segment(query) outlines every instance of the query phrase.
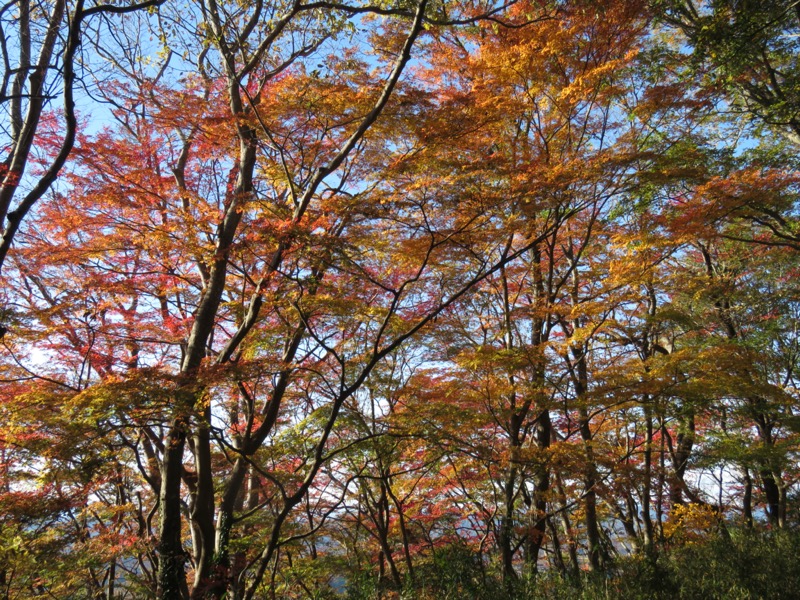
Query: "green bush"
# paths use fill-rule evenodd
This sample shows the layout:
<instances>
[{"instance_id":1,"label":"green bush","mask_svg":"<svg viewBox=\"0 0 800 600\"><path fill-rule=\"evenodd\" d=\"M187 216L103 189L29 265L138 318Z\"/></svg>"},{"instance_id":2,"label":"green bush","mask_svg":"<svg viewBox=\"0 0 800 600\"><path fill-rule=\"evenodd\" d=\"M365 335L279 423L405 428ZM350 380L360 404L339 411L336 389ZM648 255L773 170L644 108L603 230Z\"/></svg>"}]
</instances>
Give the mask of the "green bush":
<instances>
[{"instance_id":1,"label":"green bush","mask_svg":"<svg viewBox=\"0 0 800 600\"><path fill-rule=\"evenodd\" d=\"M352 574L348 600L372 600L379 597L421 600L695 600L790 600L798 597L800 586L800 533L783 531L759 533L745 530L733 530L704 541L663 549L657 558L638 556L622 557L606 573L582 573L576 577L565 577L554 571L547 571L527 578L523 577L510 586L503 583L499 571L481 563L480 558L464 546L452 546L440 549L417 566L415 582L409 582L402 592L383 589L381 595L374 577Z\"/></svg>"},{"instance_id":2,"label":"green bush","mask_svg":"<svg viewBox=\"0 0 800 600\"><path fill-rule=\"evenodd\" d=\"M700 545L689 546L674 550L666 558L672 579L679 592L678 597L688 599L766 599L775 600L796 598L800 587L800 535L796 532L774 532L761 534L745 531L734 531L728 536L720 536Z\"/></svg>"}]
</instances>

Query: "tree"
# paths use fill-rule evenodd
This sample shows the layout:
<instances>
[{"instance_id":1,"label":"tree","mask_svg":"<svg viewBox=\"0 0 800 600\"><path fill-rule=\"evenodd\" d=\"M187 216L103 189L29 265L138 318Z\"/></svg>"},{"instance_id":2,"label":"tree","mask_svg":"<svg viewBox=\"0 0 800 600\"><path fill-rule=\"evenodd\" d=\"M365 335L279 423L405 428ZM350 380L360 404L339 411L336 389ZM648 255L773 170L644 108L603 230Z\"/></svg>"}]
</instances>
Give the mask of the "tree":
<instances>
[{"instance_id":1,"label":"tree","mask_svg":"<svg viewBox=\"0 0 800 600\"><path fill-rule=\"evenodd\" d=\"M664 23L679 30L693 52L686 77L699 82L699 92L712 100L714 112L730 112L727 125L735 137L748 135L752 129L766 147L759 153L751 153L744 166L708 183L706 201L713 204L704 217L711 220L734 217L751 223L753 232L737 231L738 238L764 244L786 245L798 249L795 182L792 174L797 145L800 140L797 31L800 26L800 13L792 2L725 2L659 1L654 4L657 13ZM788 148L777 148L774 135L786 141ZM772 134L762 135L758 128L765 128Z\"/></svg>"},{"instance_id":2,"label":"tree","mask_svg":"<svg viewBox=\"0 0 800 600\"><path fill-rule=\"evenodd\" d=\"M3 127L3 153L0 194L0 227L2 234L0 245L0 269L3 265L22 221L37 202L47 194L66 162L73 148L78 127L74 97L76 54L81 46L85 25L93 17L120 15L157 7L165 0L146 0L140 3L98 4L87 8L82 0L70 7L66 1L55 2L52 7L39 6L27 0L20 0L6 5L3 10L0 33L2 58L4 67L0 98L8 107L7 122ZM59 87L63 88L63 107L60 115L47 114L46 108L54 98ZM33 175L27 169L29 162L41 163L41 172ZM20 192L24 195L15 206L14 201Z\"/></svg>"},{"instance_id":3,"label":"tree","mask_svg":"<svg viewBox=\"0 0 800 600\"><path fill-rule=\"evenodd\" d=\"M9 597L40 591L77 597L248 598L323 594L371 580L381 590L461 595L499 583L512 595L545 570L614 572L617 550L624 545L655 561L659 553L741 517L759 530L759 502L774 525L791 522L795 478L795 256L791 228L796 178L784 148L756 127L742 143L733 141L718 98L656 34L645 2L461 3L456 7L424 0L407 3L208 2L100 9L84 17L84 87L109 116L102 128L73 127L75 140L52 185L17 231L3 269L2 402L3 505L22 525L3 546L2 582ZM39 135L30 148L46 161L63 146ZM444 556L462 565L435 582Z\"/></svg>"}]
</instances>

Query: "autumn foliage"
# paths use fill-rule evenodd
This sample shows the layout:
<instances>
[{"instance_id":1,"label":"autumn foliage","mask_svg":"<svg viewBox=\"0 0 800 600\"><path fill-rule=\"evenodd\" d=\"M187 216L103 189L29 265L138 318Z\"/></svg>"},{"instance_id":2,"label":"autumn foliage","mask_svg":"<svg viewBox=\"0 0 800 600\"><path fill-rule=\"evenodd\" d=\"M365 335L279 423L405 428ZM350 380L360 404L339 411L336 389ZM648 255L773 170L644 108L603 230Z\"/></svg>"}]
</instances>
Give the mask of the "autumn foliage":
<instances>
[{"instance_id":1,"label":"autumn foliage","mask_svg":"<svg viewBox=\"0 0 800 600\"><path fill-rule=\"evenodd\" d=\"M219 599L330 597L480 597L493 586L509 597L557 597L556 583L617 572L630 559L658 580L657 569L690 570L691 553L728 540L792 545L791 538L757 536L798 526L799 229L794 46L773 36L797 35L799 13L725 3L537 1L289 2L56 2L49 10L18 0L0 10L1 26L18 36L14 46L5 43L2 214L6 215L0 254L0 597ZM763 53L752 54L713 35L763 23ZM37 48L48 67L44 94L31 53ZM723 51L741 58L742 67L719 66Z\"/></svg>"}]
</instances>

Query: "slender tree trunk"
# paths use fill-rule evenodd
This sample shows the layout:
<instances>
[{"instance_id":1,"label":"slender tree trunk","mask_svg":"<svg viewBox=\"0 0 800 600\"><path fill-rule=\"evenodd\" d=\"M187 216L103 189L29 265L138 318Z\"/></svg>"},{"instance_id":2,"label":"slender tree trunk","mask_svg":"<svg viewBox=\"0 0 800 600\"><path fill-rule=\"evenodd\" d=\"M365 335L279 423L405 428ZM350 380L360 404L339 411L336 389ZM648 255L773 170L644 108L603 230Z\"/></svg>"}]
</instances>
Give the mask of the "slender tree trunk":
<instances>
[{"instance_id":1,"label":"slender tree trunk","mask_svg":"<svg viewBox=\"0 0 800 600\"><path fill-rule=\"evenodd\" d=\"M579 427L581 438L583 442L586 460L583 471L584 495L584 523L586 528L587 536L589 566L591 570L601 570L605 560L600 534L597 512L597 493L598 477L593 445L593 439L588 411L586 404L586 396L588 389L588 367L586 359L586 349L582 346L573 346L572 351L575 362L574 369L575 377L574 381L578 405Z\"/></svg>"},{"instance_id":2,"label":"slender tree trunk","mask_svg":"<svg viewBox=\"0 0 800 600\"><path fill-rule=\"evenodd\" d=\"M752 498L753 482L748 468L744 466L744 483L745 483L742 501L742 507L744 520L747 527L752 529L753 525Z\"/></svg>"},{"instance_id":3,"label":"slender tree trunk","mask_svg":"<svg viewBox=\"0 0 800 600\"><path fill-rule=\"evenodd\" d=\"M205 409L203 417L203 422L197 425L192 445L194 450L196 474L197 479L195 496L193 500L191 518L192 526L196 529L198 538L195 575L192 593L192 600L200 600L206 597L213 597L213 593L209 594L207 588L216 574L212 572L214 568L215 530L214 523L214 493L210 446L210 409Z\"/></svg>"},{"instance_id":4,"label":"slender tree trunk","mask_svg":"<svg viewBox=\"0 0 800 600\"><path fill-rule=\"evenodd\" d=\"M507 585L511 585L517 580L518 576L514 568L513 561L514 550L513 545L514 515L514 509L515 491L517 475L517 468L512 466L506 478L504 486L504 511L500 525L500 533L498 541L501 555L503 578Z\"/></svg>"},{"instance_id":5,"label":"slender tree trunk","mask_svg":"<svg viewBox=\"0 0 800 600\"><path fill-rule=\"evenodd\" d=\"M106 600L115 600L115 590L116 568L116 561L112 561L107 573L108 581L106 587Z\"/></svg>"},{"instance_id":6,"label":"slender tree trunk","mask_svg":"<svg viewBox=\"0 0 800 600\"><path fill-rule=\"evenodd\" d=\"M544 391L547 387L544 348L549 336L549 321L542 314L532 321L530 345L542 355L532 367L531 379L533 390L539 390L534 400L534 410L540 411L536 418L534 430L534 440L540 457L533 469L533 478L534 488L533 497L532 532L529 540L526 555L530 568L535 572L538 567L538 557L545 540L548 517L548 499L551 488L551 466L549 462L549 451L553 434L550 411L547 406L548 399ZM531 250L531 270L533 278L534 304L539 310L546 308L548 303L548 292L542 263L543 255L540 245L536 244Z\"/></svg>"},{"instance_id":7,"label":"slender tree trunk","mask_svg":"<svg viewBox=\"0 0 800 600\"><path fill-rule=\"evenodd\" d=\"M207 590L208 595L212 598L222 598L228 585L235 581L229 550L230 537L234 519L234 512L237 508L241 508L243 487L248 471L248 465L244 457L238 457L234 464L217 511L217 515L214 550L213 570L212 574L214 581L209 583Z\"/></svg>"},{"instance_id":8,"label":"slender tree trunk","mask_svg":"<svg viewBox=\"0 0 800 600\"><path fill-rule=\"evenodd\" d=\"M775 526L779 526L780 508L780 493L772 472L767 469L762 469L759 474L762 482L762 486L766 500L768 518L770 523Z\"/></svg>"},{"instance_id":9,"label":"slender tree trunk","mask_svg":"<svg viewBox=\"0 0 800 600\"><path fill-rule=\"evenodd\" d=\"M781 488L783 483L781 472L770 463L774 462L768 457L761 462L759 473L762 482L762 486L766 500L768 519L773 526L782 527L784 523L785 504L782 500ZM764 403L760 398L755 398L750 401L756 412L754 416L760 440L765 452L769 456L774 446L773 427L767 416L757 409Z\"/></svg>"},{"instance_id":10,"label":"slender tree trunk","mask_svg":"<svg viewBox=\"0 0 800 600\"><path fill-rule=\"evenodd\" d=\"M636 528L638 507L631 491L627 489L623 491L625 503L626 513L617 505L618 516L628 537L637 553L641 551L642 543L642 539Z\"/></svg>"},{"instance_id":11,"label":"slender tree trunk","mask_svg":"<svg viewBox=\"0 0 800 600\"><path fill-rule=\"evenodd\" d=\"M187 599L184 566L185 557L182 545L181 518L181 502L180 491L183 466L183 459L188 421L185 417L178 417L171 423L165 446L161 475L161 488L159 496L160 511L159 524L157 595L160 600L183 600Z\"/></svg>"},{"instance_id":12,"label":"slender tree trunk","mask_svg":"<svg viewBox=\"0 0 800 600\"><path fill-rule=\"evenodd\" d=\"M386 489L385 482L381 480L379 499L376 522L378 537L380 545L389 567L392 580L397 590L402 587L402 579L393 556L389 542L390 508Z\"/></svg>"},{"instance_id":13,"label":"slender tree trunk","mask_svg":"<svg viewBox=\"0 0 800 600\"><path fill-rule=\"evenodd\" d=\"M646 404L645 405L646 434L644 453L644 477L642 493L643 548L646 555L652 556L654 552L654 535L651 511L652 462L653 434L653 419ZM649 402L649 397L645 397L645 402Z\"/></svg>"},{"instance_id":14,"label":"slender tree trunk","mask_svg":"<svg viewBox=\"0 0 800 600\"><path fill-rule=\"evenodd\" d=\"M658 539L663 541L664 503L666 464L666 437L663 433L664 429L663 420L663 416L660 416L660 423L661 434L660 438L659 459L659 467L656 490L656 521L658 533Z\"/></svg>"},{"instance_id":15,"label":"slender tree trunk","mask_svg":"<svg viewBox=\"0 0 800 600\"><path fill-rule=\"evenodd\" d=\"M577 575L580 569L578 557L577 544L571 522L569 518L566 493L560 476L556 474L556 489L561 507L559 513L567 544L568 552L571 566L572 574Z\"/></svg>"},{"instance_id":16,"label":"slender tree trunk","mask_svg":"<svg viewBox=\"0 0 800 600\"><path fill-rule=\"evenodd\" d=\"M548 517L547 508L551 482L550 466L546 462L547 458L542 458L534 468L534 489L531 514L532 526L527 545L526 556L530 569L535 573L538 567L538 557L545 540ZM535 432L535 440L537 447L541 452L541 456L545 457L550 446L550 439L552 435L552 426L549 411L544 409L537 418Z\"/></svg>"},{"instance_id":17,"label":"slender tree trunk","mask_svg":"<svg viewBox=\"0 0 800 600\"><path fill-rule=\"evenodd\" d=\"M679 422L679 430L675 438L675 444L670 443L672 439L666 428L662 429L662 434L668 441L673 464L673 473L670 479L670 504L673 508L684 503L683 495L685 486L685 475L694 445L695 433L695 419L692 411L684 419Z\"/></svg>"},{"instance_id":18,"label":"slender tree trunk","mask_svg":"<svg viewBox=\"0 0 800 600\"><path fill-rule=\"evenodd\" d=\"M552 553L556 565L560 573L564 576L568 573L567 565L565 563L560 541L556 527L552 518L547 518L547 527L550 533L550 537L553 548Z\"/></svg>"},{"instance_id":19,"label":"slender tree trunk","mask_svg":"<svg viewBox=\"0 0 800 600\"><path fill-rule=\"evenodd\" d=\"M597 501L596 488L598 480L592 444L592 437L587 412L582 407L579 411L581 437L584 443L584 449L586 460L583 476L584 490L584 497L585 525L587 533L588 555L590 570L601 570L603 564L603 555L597 515Z\"/></svg>"},{"instance_id":20,"label":"slender tree trunk","mask_svg":"<svg viewBox=\"0 0 800 600\"><path fill-rule=\"evenodd\" d=\"M387 491L397 511L398 517L398 522L401 534L404 554L408 576L412 582L414 579L414 570L412 558L410 550L410 537L402 504L393 491L391 487L391 481L387 472L386 481Z\"/></svg>"},{"instance_id":21,"label":"slender tree trunk","mask_svg":"<svg viewBox=\"0 0 800 600\"><path fill-rule=\"evenodd\" d=\"M529 401L519 403L516 385L516 378L512 371L508 373L507 380L509 391L507 398L509 417L507 429L509 438L509 469L504 488L504 512L500 540L504 579L508 587L518 578L514 568L513 561L515 551L513 537L515 526L515 505L517 498L517 489L521 490L524 485L524 474L519 466L520 453L522 442L521 432ZM506 268L500 270L500 281L502 285L504 349L509 352L515 347L515 340Z\"/></svg>"}]
</instances>

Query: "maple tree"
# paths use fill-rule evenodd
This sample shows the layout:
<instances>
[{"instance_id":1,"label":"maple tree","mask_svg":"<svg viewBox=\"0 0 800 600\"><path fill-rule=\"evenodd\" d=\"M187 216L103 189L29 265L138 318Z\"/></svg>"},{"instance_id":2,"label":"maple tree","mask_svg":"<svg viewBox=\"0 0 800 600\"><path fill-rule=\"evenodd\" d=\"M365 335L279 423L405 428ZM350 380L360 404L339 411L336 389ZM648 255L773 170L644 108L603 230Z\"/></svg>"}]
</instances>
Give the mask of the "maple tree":
<instances>
[{"instance_id":1,"label":"maple tree","mask_svg":"<svg viewBox=\"0 0 800 600\"><path fill-rule=\"evenodd\" d=\"M0 190L0 268L4 262L23 219L52 187L73 149L78 128L75 105L76 59L90 22L104 16L123 15L156 7L164 0L110 4L98 3L88 7L81 0L72 7L66 0L55 2L50 6L22 0L8 4L3 8L1 49L4 68L0 97L7 108L3 130L2 186ZM60 113L50 113L46 110L60 89L63 101ZM29 163L37 165L36 173L28 167ZM63 127L59 127L58 120L63 120Z\"/></svg>"},{"instance_id":2,"label":"maple tree","mask_svg":"<svg viewBox=\"0 0 800 600\"><path fill-rule=\"evenodd\" d=\"M72 597L243 598L356 595L373 584L373 593L478 594L497 579L510 597L555 572L577 582L583 570L610 573L629 555L642 555L648 564L733 527L790 529L795 522L797 474L797 320L796 175L786 144L767 128L749 126L738 140L728 135L737 122L722 110L746 97L753 115L791 132L790 106L757 103L761 61L716 81L659 22L678 27L698 49L741 43L705 35L700 20L743 31L778 14L765 30L766 54L793 66L792 43L768 44L789 26L780 6L749 13L681 9L677 3L499 2L167 2L59 5L48 16L22 1L5 8L3 27L15 26L22 42L5 45L9 159L1 192L11 216L2 243L0 490L0 588L7 599L45 593ZM56 66L65 109L50 113L30 56L38 43L41 64ZM76 112L75 94L104 118ZM74 71L78 47L84 48L80 88ZM60 56L47 34L64 42Z\"/></svg>"}]
</instances>

